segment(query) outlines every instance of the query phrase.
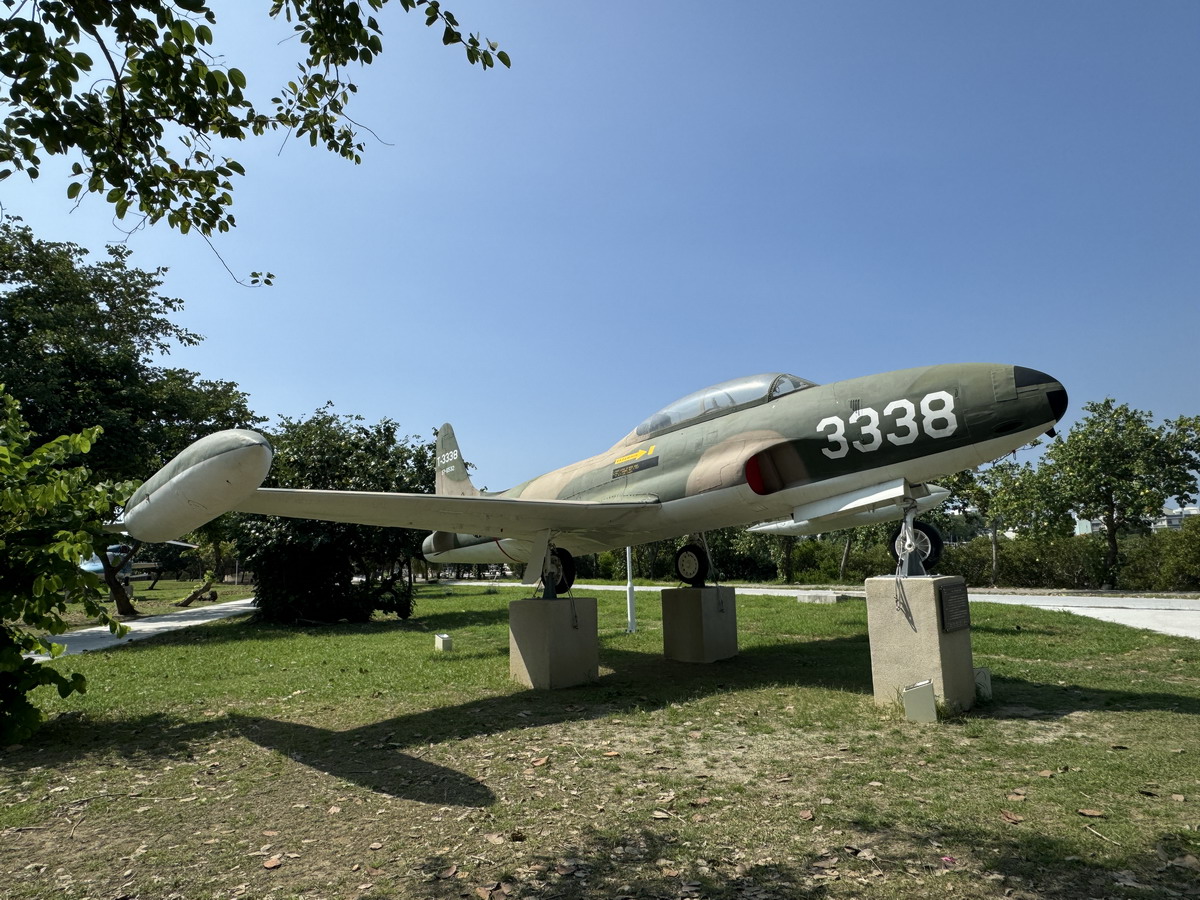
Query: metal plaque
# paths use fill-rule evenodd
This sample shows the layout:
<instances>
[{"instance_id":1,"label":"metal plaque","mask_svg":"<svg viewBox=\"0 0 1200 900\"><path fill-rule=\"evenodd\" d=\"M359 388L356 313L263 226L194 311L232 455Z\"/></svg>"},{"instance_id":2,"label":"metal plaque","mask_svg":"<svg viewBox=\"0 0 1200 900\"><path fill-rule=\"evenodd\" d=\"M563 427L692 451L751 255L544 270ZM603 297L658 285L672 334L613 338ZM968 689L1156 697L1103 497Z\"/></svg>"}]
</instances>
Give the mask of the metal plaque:
<instances>
[{"instance_id":1,"label":"metal plaque","mask_svg":"<svg viewBox=\"0 0 1200 900\"><path fill-rule=\"evenodd\" d=\"M970 612L967 588L964 582L960 582L939 586L939 602L941 617L942 631L947 633L965 629L970 627Z\"/></svg>"}]
</instances>

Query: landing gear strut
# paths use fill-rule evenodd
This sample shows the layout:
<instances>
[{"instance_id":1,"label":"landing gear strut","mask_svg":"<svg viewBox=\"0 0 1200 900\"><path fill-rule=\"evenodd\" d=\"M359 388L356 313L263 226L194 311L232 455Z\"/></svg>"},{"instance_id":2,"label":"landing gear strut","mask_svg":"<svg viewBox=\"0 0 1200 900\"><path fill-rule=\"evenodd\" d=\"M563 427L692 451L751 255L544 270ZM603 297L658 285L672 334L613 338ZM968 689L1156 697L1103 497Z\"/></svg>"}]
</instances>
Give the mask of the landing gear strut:
<instances>
[{"instance_id":1,"label":"landing gear strut","mask_svg":"<svg viewBox=\"0 0 1200 900\"><path fill-rule=\"evenodd\" d=\"M912 540L914 545L911 551L918 558L923 574L936 566L941 557L944 545L941 537L936 528L924 522L912 521ZM894 559L899 560L905 549L904 525L894 531L889 547ZM918 574L910 570L907 574Z\"/></svg>"}]
</instances>

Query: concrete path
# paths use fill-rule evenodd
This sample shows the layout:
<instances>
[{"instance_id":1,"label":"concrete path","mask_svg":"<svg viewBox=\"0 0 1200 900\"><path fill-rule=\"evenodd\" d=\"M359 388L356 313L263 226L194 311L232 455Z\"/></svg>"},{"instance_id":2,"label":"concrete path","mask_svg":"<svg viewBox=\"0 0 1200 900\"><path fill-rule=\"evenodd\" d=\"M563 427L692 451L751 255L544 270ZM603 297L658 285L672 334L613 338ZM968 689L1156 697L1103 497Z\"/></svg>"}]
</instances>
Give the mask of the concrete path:
<instances>
[{"instance_id":1,"label":"concrete path","mask_svg":"<svg viewBox=\"0 0 1200 900\"><path fill-rule=\"evenodd\" d=\"M64 655L107 649L120 645L193 625L203 624L252 611L253 597L180 610L176 612L142 618L126 622L130 630L123 638L117 638L105 626L97 626L54 636L51 640L65 647ZM43 660L50 658L45 655L31 655L32 659Z\"/></svg>"}]
</instances>

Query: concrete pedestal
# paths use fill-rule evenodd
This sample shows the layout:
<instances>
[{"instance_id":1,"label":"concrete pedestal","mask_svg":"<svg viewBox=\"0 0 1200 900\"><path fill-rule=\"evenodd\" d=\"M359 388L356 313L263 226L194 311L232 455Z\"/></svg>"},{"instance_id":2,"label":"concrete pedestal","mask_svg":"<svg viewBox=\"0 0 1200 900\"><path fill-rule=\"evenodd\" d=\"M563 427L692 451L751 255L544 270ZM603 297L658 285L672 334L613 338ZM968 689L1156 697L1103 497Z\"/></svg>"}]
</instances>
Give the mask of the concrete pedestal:
<instances>
[{"instance_id":1,"label":"concrete pedestal","mask_svg":"<svg viewBox=\"0 0 1200 900\"><path fill-rule=\"evenodd\" d=\"M555 689L569 687L598 680L598 639L596 598L577 598L535 599L512 601L509 606L510 626L510 676L518 682L535 689Z\"/></svg>"},{"instance_id":2,"label":"concrete pedestal","mask_svg":"<svg viewBox=\"0 0 1200 900\"><path fill-rule=\"evenodd\" d=\"M733 587L715 587L666 589L661 591L664 652L665 658L685 662L709 663L737 655L736 599Z\"/></svg>"},{"instance_id":3,"label":"concrete pedestal","mask_svg":"<svg viewBox=\"0 0 1200 900\"><path fill-rule=\"evenodd\" d=\"M896 577L869 578L866 582L868 624L875 702L880 705L890 705L900 702L903 689L926 680L931 681L935 697L951 710L962 711L971 708L975 700L976 684L972 660L970 624L964 579L958 576L907 577L899 580L903 590L898 600Z\"/></svg>"}]
</instances>

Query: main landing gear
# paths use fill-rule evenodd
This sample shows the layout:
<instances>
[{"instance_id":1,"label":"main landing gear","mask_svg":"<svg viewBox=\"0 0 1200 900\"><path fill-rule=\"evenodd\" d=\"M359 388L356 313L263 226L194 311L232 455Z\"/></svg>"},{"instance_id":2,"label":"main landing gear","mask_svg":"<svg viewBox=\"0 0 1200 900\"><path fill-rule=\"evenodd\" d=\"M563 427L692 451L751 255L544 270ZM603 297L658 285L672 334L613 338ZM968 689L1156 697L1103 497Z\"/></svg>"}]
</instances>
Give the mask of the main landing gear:
<instances>
[{"instance_id":1,"label":"main landing gear","mask_svg":"<svg viewBox=\"0 0 1200 900\"><path fill-rule=\"evenodd\" d=\"M710 563L707 551L701 544L689 543L677 550L675 557L675 566L677 575L680 580L692 587L703 587L710 569Z\"/></svg>"},{"instance_id":2,"label":"main landing gear","mask_svg":"<svg viewBox=\"0 0 1200 900\"><path fill-rule=\"evenodd\" d=\"M575 562L571 554L563 548L555 547L549 550L543 572L543 582L547 584L553 584L555 595L565 594L572 588L576 575L576 569Z\"/></svg>"}]
</instances>

